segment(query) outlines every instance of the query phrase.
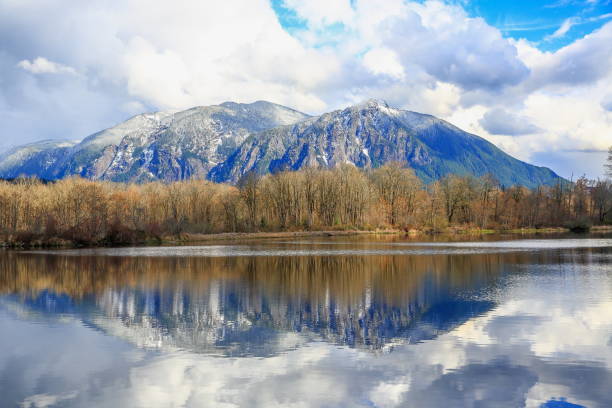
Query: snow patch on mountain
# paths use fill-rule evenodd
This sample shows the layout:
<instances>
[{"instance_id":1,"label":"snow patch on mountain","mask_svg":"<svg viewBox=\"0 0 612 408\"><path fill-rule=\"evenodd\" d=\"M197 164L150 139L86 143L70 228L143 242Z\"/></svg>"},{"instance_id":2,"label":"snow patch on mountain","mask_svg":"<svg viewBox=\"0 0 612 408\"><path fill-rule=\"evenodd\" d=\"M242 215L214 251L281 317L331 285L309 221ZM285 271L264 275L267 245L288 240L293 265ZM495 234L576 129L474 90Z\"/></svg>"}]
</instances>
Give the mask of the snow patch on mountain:
<instances>
[{"instance_id":1,"label":"snow patch on mountain","mask_svg":"<svg viewBox=\"0 0 612 408\"><path fill-rule=\"evenodd\" d=\"M192 178L234 183L248 172L253 171L263 174L284 170L296 170L306 167L333 167L347 163L362 168L373 168L392 161L402 162L411 167L426 182L434 181L447 174L476 175L492 174L505 185L520 184L527 186L555 183L560 178L549 169L536 167L512 158L484 139L461 130L449 123L430 115L390 107L384 100L371 99L359 104L317 116L310 116L289 108L264 101L257 101L249 104L230 102L209 106L200 106L181 111L147 113L135 116L122 123L89 136L78 143L62 141L45 141L16 148L0 157L0 177L26 175L55 179L73 175L102 180L139 182L159 180L170 181Z\"/></svg>"}]
</instances>

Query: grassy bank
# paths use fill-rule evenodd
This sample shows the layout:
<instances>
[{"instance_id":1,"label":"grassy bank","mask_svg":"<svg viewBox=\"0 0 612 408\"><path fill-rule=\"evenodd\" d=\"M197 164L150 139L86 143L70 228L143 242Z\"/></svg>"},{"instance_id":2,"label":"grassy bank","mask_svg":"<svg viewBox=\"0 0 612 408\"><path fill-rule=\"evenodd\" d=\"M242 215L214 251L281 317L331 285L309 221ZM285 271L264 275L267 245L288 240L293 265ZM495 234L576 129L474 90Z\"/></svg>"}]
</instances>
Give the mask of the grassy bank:
<instances>
[{"instance_id":1,"label":"grassy bank","mask_svg":"<svg viewBox=\"0 0 612 408\"><path fill-rule=\"evenodd\" d=\"M335 230L299 231L252 232L217 233L209 234L192 233L170 234L157 237L143 237L142 239L123 242L105 240L98 242L91 242L85 243L57 237L32 239L28 241L21 241L14 239L17 237L4 237L0 242L0 247L17 249L36 248L65 248L127 246L141 246L202 244L233 241L304 238L315 237L334 237L366 235L418 237L444 237L455 238L463 236L467 238L488 235L502 234L517 235L557 234L570 232L569 228L559 227L507 229L485 229L465 227L451 227L436 231L415 229L404 230L392 229L383 229L363 230L357 229ZM596 226L591 229L591 233L612 233L612 226Z\"/></svg>"}]
</instances>

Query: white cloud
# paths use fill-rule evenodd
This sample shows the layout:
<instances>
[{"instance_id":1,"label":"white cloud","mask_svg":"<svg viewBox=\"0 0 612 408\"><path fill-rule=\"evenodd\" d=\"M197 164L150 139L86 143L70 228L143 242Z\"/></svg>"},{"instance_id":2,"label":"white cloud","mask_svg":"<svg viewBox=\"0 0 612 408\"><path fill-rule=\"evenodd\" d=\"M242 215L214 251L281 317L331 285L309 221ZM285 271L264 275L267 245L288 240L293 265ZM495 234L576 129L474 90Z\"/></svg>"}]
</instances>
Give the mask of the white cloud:
<instances>
[{"instance_id":1,"label":"white cloud","mask_svg":"<svg viewBox=\"0 0 612 408\"><path fill-rule=\"evenodd\" d=\"M532 58L530 67L532 74L526 83L528 87L527 91L539 88L562 85L571 86L589 85L604 78L609 83L612 72L612 49L609 45L612 41L612 23L607 23L600 29L591 34L564 47L553 53L540 53L538 58Z\"/></svg>"},{"instance_id":2,"label":"white cloud","mask_svg":"<svg viewBox=\"0 0 612 408\"><path fill-rule=\"evenodd\" d=\"M23 60L18 63L17 66L25 70L34 74L60 74L64 73L69 74L76 74L76 71L71 67L65 65L50 61L43 57L38 57L31 61L27 60Z\"/></svg>"},{"instance_id":3,"label":"white cloud","mask_svg":"<svg viewBox=\"0 0 612 408\"><path fill-rule=\"evenodd\" d=\"M22 402L21 406L24 408L44 408L56 405L60 402L68 400L73 399L77 396L76 392L69 393L58 395L42 394L38 394L28 397Z\"/></svg>"},{"instance_id":4,"label":"white cloud","mask_svg":"<svg viewBox=\"0 0 612 408\"><path fill-rule=\"evenodd\" d=\"M111 6L103 0L74 3L67 0L9 2L0 0L0 38L4 39L0 59L0 113L7 135L19 135L19 141L56 137L79 138L133 115L138 107L149 110L180 109L226 101L249 102L262 98L315 114L373 97L387 99L392 105L437 115L484 137L527 160L543 151L599 147L612 144L605 96L612 93L612 23L555 52L542 52L526 41L509 40L482 19L469 17L463 8L440 1L410 2L399 0L337 0L302 2L287 0L282 3L307 24L289 33L283 29L268 0L228 0L223 2L186 0L178 7L160 0L130 0ZM515 137L496 137L478 122L485 113L499 108L523 118L544 131L536 136L514 131ZM575 103L584 119L566 110L567 103ZM66 38L64 42L49 42L49 38ZM567 117L552 114L561 109ZM74 114L74 106L81 108L78 116ZM560 28L570 30L571 22Z\"/></svg>"},{"instance_id":5,"label":"white cloud","mask_svg":"<svg viewBox=\"0 0 612 408\"><path fill-rule=\"evenodd\" d=\"M388 75L396 79L402 79L405 75L404 69L399 61L396 53L390 49L384 48L376 48L369 51L364 55L363 60L365 67L375 74L381 74Z\"/></svg>"},{"instance_id":6,"label":"white cloud","mask_svg":"<svg viewBox=\"0 0 612 408\"><path fill-rule=\"evenodd\" d=\"M566 35L567 33L578 21L575 17L565 19L561 25L557 30L547 37L545 38L549 39L553 39L562 37Z\"/></svg>"},{"instance_id":7,"label":"white cloud","mask_svg":"<svg viewBox=\"0 0 612 408\"><path fill-rule=\"evenodd\" d=\"M596 101L590 100L587 94L595 95L601 92L594 89L588 91L561 95L538 92L529 96L525 102L524 112L529 112L529 116L533 121L534 125L541 127L545 126L547 137L534 139L537 144L533 146L536 151L545 151L552 146L559 150L586 150L591 149L602 150L612 143L612 136L609 131L612 127L612 118L608 115L603 114L602 109L598 107Z\"/></svg>"},{"instance_id":8,"label":"white cloud","mask_svg":"<svg viewBox=\"0 0 612 408\"><path fill-rule=\"evenodd\" d=\"M537 126L533 125L526 117L514 114L502 108L496 108L487 112L482 118L479 123L488 132L495 135L523 135L537 133L541 130Z\"/></svg>"},{"instance_id":9,"label":"white cloud","mask_svg":"<svg viewBox=\"0 0 612 408\"><path fill-rule=\"evenodd\" d=\"M140 102L138 101L127 101L121 105L122 110L127 113L132 113L130 114L136 115L146 111L146 107Z\"/></svg>"},{"instance_id":10,"label":"white cloud","mask_svg":"<svg viewBox=\"0 0 612 408\"><path fill-rule=\"evenodd\" d=\"M337 23L349 24L354 16L354 11L349 0L311 0L307 1L295 0L284 0L284 5L289 8L295 10L297 14L311 25L315 27L321 27L325 25L331 25Z\"/></svg>"},{"instance_id":11,"label":"white cloud","mask_svg":"<svg viewBox=\"0 0 612 408\"><path fill-rule=\"evenodd\" d=\"M564 37L574 26L592 22L596 21L605 20L612 18L612 13L608 13L597 16L588 18L581 18L576 16L565 19L556 31L549 35L545 37L545 41Z\"/></svg>"},{"instance_id":12,"label":"white cloud","mask_svg":"<svg viewBox=\"0 0 612 408\"><path fill-rule=\"evenodd\" d=\"M609 112L612 112L612 93L605 95L601 102L601 107L605 110Z\"/></svg>"}]
</instances>

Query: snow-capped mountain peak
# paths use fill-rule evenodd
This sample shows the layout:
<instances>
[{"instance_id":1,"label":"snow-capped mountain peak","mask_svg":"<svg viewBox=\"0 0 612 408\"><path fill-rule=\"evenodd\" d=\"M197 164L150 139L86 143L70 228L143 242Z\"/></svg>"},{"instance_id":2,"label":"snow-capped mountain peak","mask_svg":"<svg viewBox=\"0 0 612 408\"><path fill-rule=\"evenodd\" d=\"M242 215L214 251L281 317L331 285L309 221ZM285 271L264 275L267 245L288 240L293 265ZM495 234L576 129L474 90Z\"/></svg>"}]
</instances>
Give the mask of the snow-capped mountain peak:
<instances>
[{"instance_id":1,"label":"snow-capped mountain peak","mask_svg":"<svg viewBox=\"0 0 612 408\"><path fill-rule=\"evenodd\" d=\"M246 172L255 171L262 174L286 169L295 170L306 167L330 167L346 164L367 168L376 167L391 161L405 162L427 183L450 173L479 175L494 174L504 185L519 184L530 186L555 182L560 178L548 169L532 166L513 158L478 136L469 134L434 116L398 109L379 99L369 99L359 104L313 117L284 106L264 101L249 103L225 102L219 105L201 106L181 111L147 113L135 116L122 123L89 136L77 144L65 142L42 142L14 149L0 158L0 177L31 175L53 180L74 174L94 179L121 181L179 180L188 178L209 179L220 182L237 182Z\"/></svg>"}]
</instances>

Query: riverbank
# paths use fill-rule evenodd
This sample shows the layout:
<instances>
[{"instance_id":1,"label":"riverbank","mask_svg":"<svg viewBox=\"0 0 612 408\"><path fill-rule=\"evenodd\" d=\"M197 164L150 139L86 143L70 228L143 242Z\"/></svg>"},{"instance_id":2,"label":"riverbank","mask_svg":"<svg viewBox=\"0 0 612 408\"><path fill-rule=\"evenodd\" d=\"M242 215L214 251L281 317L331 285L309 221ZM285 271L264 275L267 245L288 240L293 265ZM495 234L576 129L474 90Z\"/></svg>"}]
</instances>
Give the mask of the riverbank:
<instances>
[{"instance_id":1,"label":"riverbank","mask_svg":"<svg viewBox=\"0 0 612 408\"><path fill-rule=\"evenodd\" d=\"M162 238L162 243L167 244L177 244L191 242L191 243L217 241L230 241L287 238L320 237L352 236L359 235L395 235L406 234L406 232L398 230L345 230L339 231L331 230L329 231L290 231L268 232L254 232L232 233L204 234L181 234L177 236L167 236Z\"/></svg>"},{"instance_id":2,"label":"riverbank","mask_svg":"<svg viewBox=\"0 0 612 408\"><path fill-rule=\"evenodd\" d=\"M567 228L561 227L508 229L485 229L462 227L451 227L437 231L412 229L408 230L391 229L357 230L286 231L268 232L239 232L206 234L192 233L183 233L175 235L165 235L153 238L145 238L128 242L115 242L103 241L92 243L75 242L70 240L55 237L44 239L33 239L27 242L18 240L10 236L4 237L0 244L0 248L14 249L37 248L65 248L125 246L129 245L138 246L150 246L179 245L217 242L304 238L317 237L334 237L368 235L401 236L416 238L420 236L427 237L447 237L451 239L463 236L470 237L499 234L520 235L556 234L572 232ZM612 226L595 226L590 229L590 233L612 233Z\"/></svg>"},{"instance_id":3,"label":"riverbank","mask_svg":"<svg viewBox=\"0 0 612 408\"><path fill-rule=\"evenodd\" d=\"M160 237L151 237L125 242L120 241L112 242L104 240L99 242L87 243L77 242L57 237L34 239L27 241L22 241L11 236L5 237L0 242L0 248L14 249L31 248L62 248L129 246L127 245L143 246L180 245L190 243L205 243L223 241L259 240L285 238L324 237L365 235L396 235L407 234L406 231L394 230L325 230L323 231L289 231L267 232L239 232L206 234L192 233L183 233L175 235L164 235ZM421 232L408 232L408 234L419 234Z\"/></svg>"},{"instance_id":4,"label":"riverbank","mask_svg":"<svg viewBox=\"0 0 612 408\"><path fill-rule=\"evenodd\" d=\"M167 236L162 238L162 244L179 244L204 242L223 241L260 240L267 239L290 238L351 236L364 235L392 235L416 237L421 236L475 236L495 234L530 235L544 234L567 233L571 232L568 228L560 227L511 229L503 230L452 227L436 232L413 229L408 230L386 229L377 230L309 231L300 231L260 232L205 234L182 234L178 236ZM591 228L590 233L612 233L612 226L598 226Z\"/></svg>"}]
</instances>

